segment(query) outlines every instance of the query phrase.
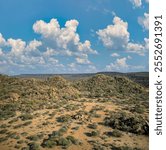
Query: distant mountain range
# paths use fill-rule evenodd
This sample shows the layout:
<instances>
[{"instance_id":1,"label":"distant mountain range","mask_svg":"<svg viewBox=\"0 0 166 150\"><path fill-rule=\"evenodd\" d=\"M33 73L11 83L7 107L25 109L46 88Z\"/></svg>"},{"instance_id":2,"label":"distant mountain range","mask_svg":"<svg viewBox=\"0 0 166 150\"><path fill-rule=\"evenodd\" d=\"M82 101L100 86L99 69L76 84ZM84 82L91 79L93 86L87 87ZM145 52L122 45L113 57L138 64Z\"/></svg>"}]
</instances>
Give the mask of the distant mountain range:
<instances>
[{"instance_id":1,"label":"distant mountain range","mask_svg":"<svg viewBox=\"0 0 166 150\"><path fill-rule=\"evenodd\" d=\"M113 72L99 72L95 73L87 73L71 74L25 74L17 75L14 77L29 78L33 78L46 79L50 77L57 76L62 76L64 78L68 80L76 80L88 78L93 76L97 74L101 74L113 76L123 76L127 77L132 80L146 87L150 86L149 85L149 72L131 72L127 73Z\"/></svg>"}]
</instances>

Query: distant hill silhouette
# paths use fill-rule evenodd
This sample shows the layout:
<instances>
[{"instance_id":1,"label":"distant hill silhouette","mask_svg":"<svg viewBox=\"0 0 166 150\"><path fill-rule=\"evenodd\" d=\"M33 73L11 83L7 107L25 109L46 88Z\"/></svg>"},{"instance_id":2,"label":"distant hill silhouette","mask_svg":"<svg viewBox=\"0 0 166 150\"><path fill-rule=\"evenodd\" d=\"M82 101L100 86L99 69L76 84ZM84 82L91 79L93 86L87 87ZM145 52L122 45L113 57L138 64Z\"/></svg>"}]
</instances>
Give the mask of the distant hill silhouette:
<instances>
[{"instance_id":1,"label":"distant hill silhouette","mask_svg":"<svg viewBox=\"0 0 166 150\"><path fill-rule=\"evenodd\" d=\"M74 74L23 74L15 76L15 77L28 78L35 78L46 79L50 77L56 76L60 76L68 80L77 80L91 77L97 74L101 74L113 76L124 76L146 87L150 86L149 85L149 72L132 72L128 73L112 72L99 72L95 73L90 73Z\"/></svg>"}]
</instances>

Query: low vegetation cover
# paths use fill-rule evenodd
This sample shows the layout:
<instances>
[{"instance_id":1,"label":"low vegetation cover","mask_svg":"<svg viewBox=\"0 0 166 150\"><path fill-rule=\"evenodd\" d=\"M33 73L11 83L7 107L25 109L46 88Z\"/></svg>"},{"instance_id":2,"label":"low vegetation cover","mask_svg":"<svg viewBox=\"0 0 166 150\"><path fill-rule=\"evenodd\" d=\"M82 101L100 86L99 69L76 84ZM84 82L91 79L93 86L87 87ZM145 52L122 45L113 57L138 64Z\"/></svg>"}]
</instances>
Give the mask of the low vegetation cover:
<instances>
[{"instance_id":1,"label":"low vegetation cover","mask_svg":"<svg viewBox=\"0 0 166 150\"><path fill-rule=\"evenodd\" d=\"M96 150L100 149L121 150L147 150L148 148L149 125L148 114L148 88L131 80L125 76L111 76L100 74L99 74L85 78L74 80L67 80L60 76L50 77L42 79L11 77L4 75L0 75L0 149L42 150L45 149L55 150L64 149L79 149Z\"/></svg>"}]
</instances>

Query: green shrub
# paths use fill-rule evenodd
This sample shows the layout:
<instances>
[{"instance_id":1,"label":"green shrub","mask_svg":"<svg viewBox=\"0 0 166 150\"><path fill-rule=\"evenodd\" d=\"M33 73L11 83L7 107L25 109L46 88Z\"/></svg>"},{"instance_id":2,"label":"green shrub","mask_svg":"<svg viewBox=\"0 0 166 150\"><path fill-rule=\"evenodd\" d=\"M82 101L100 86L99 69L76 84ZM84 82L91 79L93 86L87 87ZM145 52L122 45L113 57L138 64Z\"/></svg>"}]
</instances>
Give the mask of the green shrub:
<instances>
[{"instance_id":1,"label":"green shrub","mask_svg":"<svg viewBox=\"0 0 166 150\"><path fill-rule=\"evenodd\" d=\"M44 139L41 145L43 148L54 148L52 147L56 146L57 143L55 141L47 139Z\"/></svg>"},{"instance_id":2,"label":"green shrub","mask_svg":"<svg viewBox=\"0 0 166 150\"><path fill-rule=\"evenodd\" d=\"M58 132L62 133L66 133L68 129L66 126L64 126L58 130L60 131Z\"/></svg>"},{"instance_id":3,"label":"green shrub","mask_svg":"<svg viewBox=\"0 0 166 150\"><path fill-rule=\"evenodd\" d=\"M9 130L6 129L2 129L4 130L0 130L0 134L4 134Z\"/></svg>"},{"instance_id":4,"label":"green shrub","mask_svg":"<svg viewBox=\"0 0 166 150\"><path fill-rule=\"evenodd\" d=\"M134 148L127 146L112 146L112 148L110 149L115 150L142 150L139 148Z\"/></svg>"},{"instance_id":5,"label":"green shrub","mask_svg":"<svg viewBox=\"0 0 166 150\"><path fill-rule=\"evenodd\" d=\"M53 131L52 133L48 135L49 137L49 139L54 138L58 138L63 135L61 132L57 131Z\"/></svg>"},{"instance_id":6,"label":"green shrub","mask_svg":"<svg viewBox=\"0 0 166 150\"><path fill-rule=\"evenodd\" d=\"M18 142L17 140L17 144L23 144L25 142L23 140L19 140Z\"/></svg>"},{"instance_id":7,"label":"green shrub","mask_svg":"<svg viewBox=\"0 0 166 150\"><path fill-rule=\"evenodd\" d=\"M29 147L24 147L22 148L20 149L22 150L30 150Z\"/></svg>"},{"instance_id":8,"label":"green shrub","mask_svg":"<svg viewBox=\"0 0 166 150\"><path fill-rule=\"evenodd\" d=\"M7 123L11 124L18 121L18 118L15 118L13 119Z\"/></svg>"},{"instance_id":9,"label":"green shrub","mask_svg":"<svg viewBox=\"0 0 166 150\"><path fill-rule=\"evenodd\" d=\"M21 135L23 136L27 136L29 134L26 132L22 132Z\"/></svg>"},{"instance_id":10,"label":"green shrub","mask_svg":"<svg viewBox=\"0 0 166 150\"><path fill-rule=\"evenodd\" d=\"M4 128L9 127L5 124L1 124L3 125L0 125L0 128Z\"/></svg>"},{"instance_id":11,"label":"green shrub","mask_svg":"<svg viewBox=\"0 0 166 150\"><path fill-rule=\"evenodd\" d=\"M28 144L30 150L40 150L40 148L39 144L33 142Z\"/></svg>"},{"instance_id":12,"label":"green shrub","mask_svg":"<svg viewBox=\"0 0 166 150\"><path fill-rule=\"evenodd\" d=\"M29 136L26 138L32 141L36 141L40 139L39 138L37 135L30 135L32 136Z\"/></svg>"},{"instance_id":13,"label":"green shrub","mask_svg":"<svg viewBox=\"0 0 166 150\"><path fill-rule=\"evenodd\" d=\"M14 146L14 148L19 149L21 148L21 146L17 144Z\"/></svg>"},{"instance_id":14,"label":"green shrub","mask_svg":"<svg viewBox=\"0 0 166 150\"><path fill-rule=\"evenodd\" d=\"M85 134L90 137L92 137L99 136L100 132L97 130L98 131L93 131L86 133Z\"/></svg>"},{"instance_id":15,"label":"green shrub","mask_svg":"<svg viewBox=\"0 0 166 150\"><path fill-rule=\"evenodd\" d=\"M8 137L1 137L0 139L0 143L5 141L8 140Z\"/></svg>"},{"instance_id":16,"label":"green shrub","mask_svg":"<svg viewBox=\"0 0 166 150\"><path fill-rule=\"evenodd\" d=\"M93 129L97 129L97 123L91 123L93 124L89 124L88 127L89 128Z\"/></svg>"},{"instance_id":17,"label":"green shrub","mask_svg":"<svg viewBox=\"0 0 166 150\"><path fill-rule=\"evenodd\" d=\"M99 135L99 131L92 131L91 134L91 136L98 136Z\"/></svg>"},{"instance_id":18,"label":"green shrub","mask_svg":"<svg viewBox=\"0 0 166 150\"><path fill-rule=\"evenodd\" d=\"M18 117L23 121L28 120L34 119L32 118L34 117L30 114L23 114Z\"/></svg>"},{"instance_id":19,"label":"green shrub","mask_svg":"<svg viewBox=\"0 0 166 150\"><path fill-rule=\"evenodd\" d=\"M65 138L71 142L71 143L76 145L79 144L78 140L76 139L72 136L68 136Z\"/></svg>"},{"instance_id":20,"label":"green shrub","mask_svg":"<svg viewBox=\"0 0 166 150\"><path fill-rule=\"evenodd\" d=\"M65 146L65 147L70 145L72 143L70 141L65 138L61 137L63 138L58 139L57 144L60 146Z\"/></svg>"},{"instance_id":21,"label":"green shrub","mask_svg":"<svg viewBox=\"0 0 166 150\"><path fill-rule=\"evenodd\" d=\"M18 104L12 103L14 104L10 104L0 105L0 120L5 119L6 120L12 117L16 116L16 111L18 107Z\"/></svg>"},{"instance_id":22,"label":"green shrub","mask_svg":"<svg viewBox=\"0 0 166 150\"><path fill-rule=\"evenodd\" d=\"M120 137L123 135L119 130L116 129L111 132L106 132L106 134L107 136Z\"/></svg>"},{"instance_id":23,"label":"green shrub","mask_svg":"<svg viewBox=\"0 0 166 150\"><path fill-rule=\"evenodd\" d=\"M14 132L10 132L12 133L8 133L7 137L15 139L20 139L20 135L19 137L18 133Z\"/></svg>"},{"instance_id":24,"label":"green shrub","mask_svg":"<svg viewBox=\"0 0 166 150\"><path fill-rule=\"evenodd\" d=\"M65 116L61 116L57 118L58 123L59 122L63 122L61 123L66 122L67 122L71 119L70 115L63 115Z\"/></svg>"},{"instance_id":25,"label":"green shrub","mask_svg":"<svg viewBox=\"0 0 166 150\"><path fill-rule=\"evenodd\" d=\"M109 126L115 129L117 129L123 131L139 134L143 134L148 135L149 133L149 128L148 121L144 119L141 115L135 113L135 114L128 113L124 112L118 113L120 112L112 112L111 114L110 112L110 117L106 117L104 120L104 124L107 126Z\"/></svg>"}]
</instances>

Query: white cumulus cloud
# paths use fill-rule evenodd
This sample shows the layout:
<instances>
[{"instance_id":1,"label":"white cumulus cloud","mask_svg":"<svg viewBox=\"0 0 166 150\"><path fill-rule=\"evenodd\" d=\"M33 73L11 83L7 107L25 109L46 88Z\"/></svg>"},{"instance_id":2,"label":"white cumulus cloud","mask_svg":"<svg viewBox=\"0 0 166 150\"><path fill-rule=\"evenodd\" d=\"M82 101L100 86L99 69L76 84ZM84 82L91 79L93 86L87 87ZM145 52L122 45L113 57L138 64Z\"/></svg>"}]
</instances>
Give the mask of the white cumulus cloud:
<instances>
[{"instance_id":1,"label":"white cumulus cloud","mask_svg":"<svg viewBox=\"0 0 166 150\"><path fill-rule=\"evenodd\" d=\"M48 48L51 44L51 48L55 49L62 52L64 54L66 53L62 51L70 51L74 56L74 52L78 52L79 51L83 53L88 53L95 54L98 52L91 48L91 44L90 41L86 40L84 43L80 42L80 38L78 33L76 32L77 30L78 24L79 24L77 20L71 20L67 21L64 28L60 28L59 22L55 19L50 19L52 20L48 23L45 22L41 20L36 22L33 26L34 31L39 34L41 34L44 39L43 41L45 45L48 45ZM49 46L48 44L49 42Z\"/></svg>"},{"instance_id":2,"label":"white cumulus cloud","mask_svg":"<svg viewBox=\"0 0 166 150\"><path fill-rule=\"evenodd\" d=\"M122 19L118 17L114 17L113 21L113 25L109 25L104 29L97 31L97 35L98 35L100 40L103 42L104 46L110 49L118 50L120 49L124 49L126 46L129 40L129 36L130 36L129 32L127 31L128 25L128 23L123 21Z\"/></svg>"},{"instance_id":3,"label":"white cumulus cloud","mask_svg":"<svg viewBox=\"0 0 166 150\"><path fill-rule=\"evenodd\" d=\"M116 61L112 63L111 63L108 65L106 65L105 70L108 71L113 71L128 72L129 70L132 71L136 71L140 69L145 69L145 66L137 65L139 66L135 65L129 65L127 62L127 60L133 59L129 56L125 57L116 59Z\"/></svg>"},{"instance_id":4,"label":"white cumulus cloud","mask_svg":"<svg viewBox=\"0 0 166 150\"><path fill-rule=\"evenodd\" d=\"M59 23L56 19L52 19L47 23L42 20L36 21L33 26L34 32L40 34L41 36L40 40L34 39L28 42L21 39L12 39L14 38L5 39L0 32L0 64L5 66L0 68L0 73L10 73L14 74L16 70L17 73L26 72L26 70L39 70L44 71L50 73L59 71L65 71L65 66L67 70L68 68L66 63L64 67L64 63L59 60L60 57L64 57L68 59L70 63L74 63L78 65L88 66L92 63L89 59L89 54L97 54L97 51L91 48L91 43L88 39L81 43L79 35L77 32L77 28L79 23L77 20L70 20L66 22L64 27L60 27Z\"/></svg>"},{"instance_id":5,"label":"white cumulus cloud","mask_svg":"<svg viewBox=\"0 0 166 150\"><path fill-rule=\"evenodd\" d=\"M149 14L148 13L144 13L144 16L142 17L138 17L138 23L144 28L142 29L149 30Z\"/></svg>"},{"instance_id":6,"label":"white cumulus cloud","mask_svg":"<svg viewBox=\"0 0 166 150\"><path fill-rule=\"evenodd\" d=\"M109 71L126 71L128 68L129 67L126 61L128 60L126 59L128 58L125 57L117 59L114 63L110 63L112 64L106 66L106 70Z\"/></svg>"},{"instance_id":7,"label":"white cumulus cloud","mask_svg":"<svg viewBox=\"0 0 166 150\"><path fill-rule=\"evenodd\" d=\"M112 53L111 56L114 57L118 57L121 56L117 53Z\"/></svg>"},{"instance_id":8,"label":"white cumulus cloud","mask_svg":"<svg viewBox=\"0 0 166 150\"><path fill-rule=\"evenodd\" d=\"M146 55L144 54L148 52L149 46L149 39L145 38L144 39L144 44L132 43L133 42L129 43L128 42L127 48L127 52L136 53L142 56Z\"/></svg>"},{"instance_id":9,"label":"white cumulus cloud","mask_svg":"<svg viewBox=\"0 0 166 150\"><path fill-rule=\"evenodd\" d=\"M134 8L139 7L141 7L142 3L142 1L140 0L130 0L130 1L133 5Z\"/></svg>"},{"instance_id":10,"label":"white cumulus cloud","mask_svg":"<svg viewBox=\"0 0 166 150\"><path fill-rule=\"evenodd\" d=\"M21 39L13 39L11 38L7 40L8 46L12 47L11 48L11 53L17 55L21 54L22 52L23 54L23 50L24 51L26 46L26 42Z\"/></svg>"},{"instance_id":11,"label":"white cumulus cloud","mask_svg":"<svg viewBox=\"0 0 166 150\"><path fill-rule=\"evenodd\" d=\"M6 41L3 37L1 33L0 34L0 45L1 47L6 45Z\"/></svg>"},{"instance_id":12,"label":"white cumulus cloud","mask_svg":"<svg viewBox=\"0 0 166 150\"><path fill-rule=\"evenodd\" d=\"M104 29L97 31L98 37L99 35L99 40L101 40L103 44L107 49L112 50L119 50L128 52L137 53L139 55L144 55L147 51L146 41L143 42L145 43L139 44L141 43L136 43L130 42L130 33L128 31L128 23L123 21L122 19L118 17L114 17L113 21L113 25L109 25Z\"/></svg>"}]
</instances>

